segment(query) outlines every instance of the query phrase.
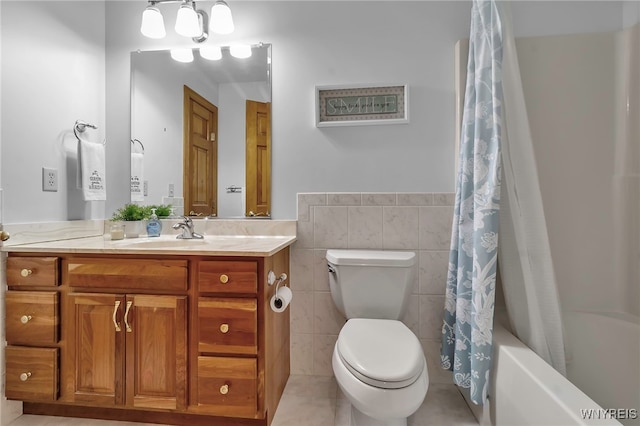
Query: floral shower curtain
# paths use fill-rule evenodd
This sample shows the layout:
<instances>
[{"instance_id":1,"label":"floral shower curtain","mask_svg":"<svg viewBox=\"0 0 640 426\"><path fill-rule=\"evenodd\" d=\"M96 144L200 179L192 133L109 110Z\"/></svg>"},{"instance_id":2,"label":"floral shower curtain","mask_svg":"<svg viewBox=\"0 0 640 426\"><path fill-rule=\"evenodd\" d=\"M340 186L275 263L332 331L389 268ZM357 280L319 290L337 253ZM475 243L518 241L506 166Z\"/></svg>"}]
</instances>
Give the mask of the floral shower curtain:
<instances>
[{"instance_id":1,"label":"floral shower curtain","mask_svg":"<svg viewBox=\"0 0 640 426\"><path fill-rule=\"evenodd\" d=\"M443 367L453 371L455 384L469 389L472 402L482 405L486 399L492 352L492 337L496 275L501 172L502 26L496 5L493 0L473 0L465 99L460 146L460 156L446 292L442 343L441 362Z\"/></svg>"}]
</instances>

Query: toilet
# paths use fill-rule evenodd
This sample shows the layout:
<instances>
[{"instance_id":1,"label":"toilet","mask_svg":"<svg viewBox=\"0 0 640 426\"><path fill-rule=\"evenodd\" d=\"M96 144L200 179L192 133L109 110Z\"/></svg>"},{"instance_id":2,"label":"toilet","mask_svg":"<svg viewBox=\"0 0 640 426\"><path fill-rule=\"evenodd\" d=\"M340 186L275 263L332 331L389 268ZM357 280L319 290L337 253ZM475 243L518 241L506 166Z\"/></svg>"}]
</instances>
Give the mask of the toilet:
<instances>
[{"instance_id":1,"label":"toilet","mask_svg":"<svg viewBox=\"0 0 640 426\"><path fill-rule=\"evenodd\" d=\"M414 275L415 253L411 252L366 250L347 250L329 249L326 254L331 294L337 309L348 319L340 332L333 351L332 364L337 383L351 403L351 426L406 426L408 417L420 407L426 395L428 387L428 371L422 347L417 337L400 319L406 311L413 285Z\"/></svg>"}]
</instances>

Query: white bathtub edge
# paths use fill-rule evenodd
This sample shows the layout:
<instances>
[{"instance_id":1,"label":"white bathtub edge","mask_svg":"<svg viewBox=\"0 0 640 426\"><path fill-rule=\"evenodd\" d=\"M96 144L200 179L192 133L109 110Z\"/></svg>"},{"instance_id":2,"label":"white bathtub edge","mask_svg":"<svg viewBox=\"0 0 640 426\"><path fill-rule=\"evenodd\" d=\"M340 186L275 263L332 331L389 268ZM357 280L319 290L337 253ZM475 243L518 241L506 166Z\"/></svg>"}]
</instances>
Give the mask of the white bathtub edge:
<instances>
[{"instance_id":1,"label":"white bathtub edge","mask_svg":"<svg viewBox=\"0 0 640 426\"><path fill-rule=\"evenodd\" d=\"M582 418L581 410L602 410L602 408L519 340L498 323L494 325L494 367L492 373L490 396L490 413L491 425L498 426L530 425L534 426L551 425L565 426L572 425L622 425L616 419L596 419L586 420ZM481 424L486 424L483 420Z\"/></svg>"}]
</instances>

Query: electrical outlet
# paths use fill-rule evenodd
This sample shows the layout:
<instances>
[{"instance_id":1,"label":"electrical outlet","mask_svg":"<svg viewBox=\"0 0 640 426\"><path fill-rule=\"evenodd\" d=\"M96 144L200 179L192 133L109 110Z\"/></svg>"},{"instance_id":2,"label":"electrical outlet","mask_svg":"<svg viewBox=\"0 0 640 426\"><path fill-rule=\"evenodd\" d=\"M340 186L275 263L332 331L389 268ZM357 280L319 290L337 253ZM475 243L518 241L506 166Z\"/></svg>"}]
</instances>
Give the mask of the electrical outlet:
<instances>
[{"instance_id":1,"label":"electrical outlet","mask_svg":"<svg viewBox=\"0 0 640 426\"><path fill-rule=\"evenodd\" d=\"M143 186L143 194L144 196L148 196L148 180L145 180Z\"/></svg>"},{"instance_id":2,"label":"electrical outlet","mask_svg":"<svg viewBox=\"0 0 640 426\"><path fill-rule=\"evenodd\" d=\"M170 197L174 197L174 184L172 183L169 184L168 196Z\"/></svg>"},{"instance_id":3,"label":"electrical outlet","mask_svg":"<svg viewBox=\"0 0 640 426\"><path fill-rule=\"evenodd\" d=\"M47 191L58 192L58 170L53 168L49 168L43 167L42 170L42 190Z\"/></svg>"}]
</instances>

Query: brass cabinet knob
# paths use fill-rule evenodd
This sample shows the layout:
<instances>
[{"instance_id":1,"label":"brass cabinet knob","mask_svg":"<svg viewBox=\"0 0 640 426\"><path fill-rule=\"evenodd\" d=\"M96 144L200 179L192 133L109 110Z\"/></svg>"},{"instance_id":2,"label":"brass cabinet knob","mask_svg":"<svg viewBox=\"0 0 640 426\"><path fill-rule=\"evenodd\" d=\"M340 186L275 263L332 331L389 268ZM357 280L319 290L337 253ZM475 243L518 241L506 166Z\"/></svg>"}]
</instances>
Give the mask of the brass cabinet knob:
<instances>
[{"instance_id":1,"label":"brass cabinet knob","mask_svg":"<svg viewBox=\"0 0 640 426\"><path fill-rule=\"evenodd\" d=\"M222 395L226 395L229 391L229 385L227 384L225 384L220 387L220 392Z\"/></svg>"},{"instance_id":2,"label":"brass cabinet knob","mask_svg":"<svg viewBox=\"0 0 640 426\"><path fill-rule=\"evenodd\" d=\"M229 280L229 279L228 275L224 274L223 273L220 277L220 282L224 284L228 282Z\"/></svg>"},{"instance_id":3,"label":"brass cabinet knob","mask_svg":"<svg viewBox=\"0 0 640 426\"><path fill-rule=\"evenodd\" d=\"M4 231L0 231L0 239L1 241L5 241L9 239L10 238L10 234L8 232Z\"/></svg>"},{"instance_id":4,"label":"brass cabinet knob","mask_svg":"<svg viewBox=\"0 0 640 426\"><path fill-rule=\"evenodd\" d=\"M30 315L23 315L22 317L21 315L20 322L23 324L27 324L32 318L32 316Z\"/></svg>"},{"instance_id":5,"label":"brass cabinet knob","mask_svg":"<svg viewBox=\"0 0 640 426\"><path fill-rule=\"evenodd\" d=\"M20 275L23 277L26 277L32 274L34 272L30 269L27 269L25 268L20 271Z\"/></svg>"},{"instance_id":6,"label":"brass cabinet knob","mask_svg":"<svg viewBox=\"0 0 640 426\"><path fill-rule=\"evenodd\" d=\"M22 382L26 381L31 377L32 373L30 372L22 372L19 377Z\"/></svg>"},{"instance_id":7,"label":"brass cabinet knob","mask_svg":"<svg viewBox=\"0 0 640 426\"><path fill-rule=\"evenodd\" d=\"M224 334L228 333L229 329L229 325L226 323L224 323L220 325L220 331Z\"/></svg>"}]
</instances>

